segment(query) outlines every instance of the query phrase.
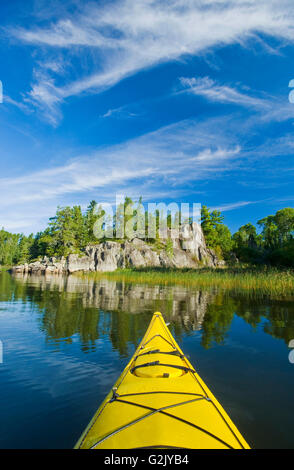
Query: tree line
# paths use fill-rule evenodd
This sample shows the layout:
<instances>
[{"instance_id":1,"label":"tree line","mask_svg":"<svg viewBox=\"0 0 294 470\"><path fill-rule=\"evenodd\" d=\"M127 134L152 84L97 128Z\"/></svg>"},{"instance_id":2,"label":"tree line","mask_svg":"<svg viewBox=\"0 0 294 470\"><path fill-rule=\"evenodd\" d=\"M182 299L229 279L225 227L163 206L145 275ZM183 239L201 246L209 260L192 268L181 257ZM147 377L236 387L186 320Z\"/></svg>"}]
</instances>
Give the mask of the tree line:
<instances>
[{"instance_id":1,"label":"tree line","mask_svg":"<svg viewBox=\"0 0 294 470\"><path fill-rule=\"evenodd\" d=\"M221 256L227 260L232 259L232 255L242 262L256 264L268 264L278 266L294 267L294 208L284 208L271 215L257 221L257 225L260 231L258 234L257 227L250 222L240 227L238 231L232 235L227 226L223 224L223 217L219 211L211 211L203 205L201 222L207 245L215 250Z\"/></svg>"},{"instance_id":2,"label":"tree line","mask_svg":"<svg viewBox=\"0 0 294 470\"><path fill-rule=\"evenodd\" d=\"M268 264L294 267L294 208L285 208L278 211L274 214L257 221L257 227L250 223L242 226L233 235L224 223L224 217L218 209L211 211L205 204L201 209L201 224L208 247L214 250L219 257L228 261L236 258L242 262L256 264ZM90 244L96 244L107 239L107 234L98 240L95 231L95 224L105 213L101 206L97 206L96 201L91 201L84 213L79 205L75 206L58 207L55 216L50 219L46 229L34 235L13 234L4 229L0 230L0 265L12 265L27 262L46 256L66 256L71 253L82 253L85 247ZM150 243L159 244L159 227L161 214L157 211L153 215L144 210L141 199L137 205L129 198L125 198L125 202L118 206L111 228L116 239L123 239L127 238L121 224L127 225L134 214L138 216L135 225L143 218L144 222L145 239ZM191 219L184 220L180 212L175 214L173 219L171 214L167 214L167 227L172 228L175 223L191 222ZM156 229L152 238L147 238L148 226L154 217L154 225ZM169 241L165 249L170 250ZM135 229L140 230L136 225Z\"/></svg>"}]
</instances>

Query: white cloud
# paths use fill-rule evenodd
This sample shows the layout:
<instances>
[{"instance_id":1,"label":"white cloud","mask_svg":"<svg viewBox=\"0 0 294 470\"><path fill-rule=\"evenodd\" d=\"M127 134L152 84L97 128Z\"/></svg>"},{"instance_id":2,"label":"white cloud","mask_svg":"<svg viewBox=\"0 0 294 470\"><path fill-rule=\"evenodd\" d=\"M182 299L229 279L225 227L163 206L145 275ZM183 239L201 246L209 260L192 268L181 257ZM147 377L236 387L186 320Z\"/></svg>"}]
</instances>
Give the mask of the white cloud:
<instances>
[{"instance_id":1,"label":"white cloud","mask_svg":"<svg viewBox=\"0 0 294 470\"><path fill-rule=\"evenodd\" d=\"M275 204L281 202L286 202L293 201L294 197L289 196L291 197L281 198L274 198L270 197L270 198L252 201L240 201L232 203L222 204L215 206L214 206L209 209L214 210L218 210L222 212L230 211L233 210L250 205L259 204Z\"/></svg>"},{"instance_id":2,"label":"white cloud","mask_svg":"<svg viewBox=\"0 0 294 470\"><path fill-rule=\"evenodd\" d=\"M48 218L54 215L57 206L80 204L85 207L91 199L113 203L117 193L137 197L142 196L144 201L159 201L172 200L179 203L188 196L198 203L205 203L207 183L215 183L214 198L220 200L223 194L222 184L225 175L241 182L254 172L255 178L262 172L262 182L271 185L278 177L279 185L284 166L280 165L278 173L272 173L272 166L265 160L292 155L293 140L290 134L281 139L268 139L256 149L247 144L247 138L255 127L256 122L240 123L238 116L232 115L207 120L202 122L189 120L167 126L119 145L110 146L88 154L83 154L74 159L69 159L62 165L31 172L18 177L0 178L0 225L15 231L36 232L47 225ZM248 199L236 202L236 195L232 193L232 201L215 207L224 212L260 202Z\"/></svg>"},{"instance_id":3,"label":"white cloud","mask_svg":"<svg viewBox=\"0 0 294 470\"><path fill-rule=\"evenodd\" d=\"M189 78L181 77L180 80L182 85L188 89L193 94L205 97L209 100L216 102L241 105L247 107L251 107L259 109L265 109L270 107L270 103L266 99L256 98L242 92L241 92L235 88L225 85L220 85L208 77L194 78L196 77Z\"/></svg>"},{"instance_id":4,"label":"white cloud","mask_svg":"<svg viewBox=\"0 0 294 470\"><path fill-rule=\"evenodd\" d=\"M216 206L211 208L211 210L218 210L222 212L230 211L233 210L238 209L241 207L247 206L249 205L256 204L264 201L239 201L239 202L223 204Z\"/></svg>"},{"instance_id":5,"label":"white cloud","mask_svg":"<svg viewBox=\"0 0 294 470\"><path fill-rule=\"evenodd\" d=\"M65 16L58 21L42 27L33 27L29 29L19 28L10 29L10 33L21 41L48 49L55 54L57 50L68 59L63 61L72 64L72 58L82 57L81 68L86 55L85 48L89 49L96 58L91 67L87 66L87 74L81 73L79 78L66 84L58 84L47 77L37 77L28 98L35 104L48 109L48 115L53 114L53 124L60 118L57 110L63 100L71 96L87 92L97 93L114 85L121 80L142 70L160 63L176 60L184 56L200 54L210 48L238 43L243 45L248 39L253 38L260 33L288 41L293 41L294 37L293 20L294 16L292 0L176 0L156 2L155 0L118 0L101 6L90 3L84 7L83 12ZM245 99L248 105L248 98L229 89L213 89L209 93L224 93L225 98L232 101Z\"/></svg>"},{"instance_id":6,"label":"white cloud","mask_svg":"<svg viewBox=\"0 0 294 470\"><path fill-rule=\"evenodd\" d=\"M33 230L40 224L44 225L44 217L49 217L53 215L57 206L71 203L82 204L92 199L114 201L116 192L128 195L143 196L143 200L151 200L159 201L168 198L182 197L185 191L196 195L198 203L199 193L194 186L196 181L216 179L236 165L240 155L241 149L232 143L222 132L211 134L211 125L221 129L220 124L212 120L203 124L190 121L185 121L166 127L116 146L112 146L95 152L90 155L82 155L78 158L69 160L62 166L40 170L17 177L0 178L0 196L1 200L0 217L0 226L10 227L27 232ZM23 221L26 214L30 223L17 223L19 219Z\"/></svg>"},{"instance_id":7,"label":"white cloud","mask_svg":"<svg viewBox=\"0 0 294 470\"><path fill-rule=\"evenodd\" d=\"M113 116L113 114L119 113L121 109L122 108L117 108L113 109L109 109L107 112L100 116L100 117L105 118L107 118Z\"/></svg>"},{"instance_id":8,"label":"white cloud","mask_svg":"<svg viewBox=\"0 0 294 470\"><path fill-rule=\"evenodd\" d=\"M231 149L224 149L220 148L214 151L213 152L210 148L204 149L205 150L199 152L195 157L190 158L190 161L199 162L203 162L215 164L216 162L220 162L222 160L226 160L232 157L236 157L240 152L241 149L239 145L235 148Z\"/></svg>"},{"instance_id":9,"label":"white cloud","mask_svg":"<svg viewBox=\"0 0 294 470\"><path fill-rule=\"evenodd\" d=\"M17 101L13 99L9 96L8 95L4 95L3 98L3 102L4 104L7 103L12 105L18 108L22 111L24 112L28 112L31 110L25 104L19 101Z\"/></svg>"},{"instance_id":10,"label":"white cloud","mask_svg":"<svg viewBox=\"0 0 294 470\"><path fill-rule=\"evenodd\" d=\"M137 114L131 112L126 109L126 106L122 106L118 108L109 109L107 112L100 116L102 118L108 118L112 117L123 118L129 118L137 116Z\"/></svg>"},{"instance_id":11,"label":"white cloud","mask_svg":"<svg viewBox=\"0 0 294 470\"><path fill-rule=\"evenodd\" d=\"M294 118L294 108L293 104L289 102L286 95L280 98L263 94L263 97L254 96L255 92L251 91L248 95L248 88L246 89L247 93L242 89L224 84L220 84L208 77L180 77L180 81L183 89L177 92L177 94L187 92L203 97L208 100L215 103L232 104L245 107L254 110L255 114L243 121L243 125L253 127L268 122L275 121L279 122L288 120Z\"/></svg>"}]
</instances>

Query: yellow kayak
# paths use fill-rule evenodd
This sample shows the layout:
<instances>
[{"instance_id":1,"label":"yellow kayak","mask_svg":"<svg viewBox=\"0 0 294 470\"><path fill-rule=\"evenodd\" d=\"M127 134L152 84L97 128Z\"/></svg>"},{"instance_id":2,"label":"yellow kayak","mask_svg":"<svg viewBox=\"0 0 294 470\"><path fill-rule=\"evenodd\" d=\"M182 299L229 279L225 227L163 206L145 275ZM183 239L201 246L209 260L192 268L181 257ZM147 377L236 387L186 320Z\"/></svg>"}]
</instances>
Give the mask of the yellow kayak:
<instances>
[{"instance_id":1,"label":"yellow kayak","mask_svg":"<svg viewBox=\"0 0 294 470\"><path fill-rule=\"evenodd\" d=\"M74 448L87 449L124 449L147 448L224 449L248 449L249 446L220 404L207 387L176 343L165 322L161 313L155 312L145 335L131 360L108 395L97 411Z\"/></svg>"}]
</instances>

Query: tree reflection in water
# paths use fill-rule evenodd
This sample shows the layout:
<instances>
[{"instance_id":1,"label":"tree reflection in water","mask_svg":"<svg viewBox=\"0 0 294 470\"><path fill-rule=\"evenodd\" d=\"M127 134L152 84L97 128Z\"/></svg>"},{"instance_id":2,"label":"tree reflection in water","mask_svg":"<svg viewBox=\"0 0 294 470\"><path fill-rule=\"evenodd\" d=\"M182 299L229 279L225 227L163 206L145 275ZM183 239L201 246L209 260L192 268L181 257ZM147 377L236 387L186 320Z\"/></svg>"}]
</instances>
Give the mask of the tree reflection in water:
<instances>
[{"instance_id":1,"label":"tree reflection in water","mask_svg":"<svg viewBox=\"0 0 294 470\"><path fill-rule=\"evenodd\" d=\"M219 291L213 288L206 290L183 286L138 285L106 280L97 281L73 276L27 276L2 273L0 277L0 301L29 301L38 307L40 328L46 334L46 341L55 341L57 345L62 341L71 342L74 335L79 335L83 352L95 349L95 342L101 337L107 335L110 339L114 348L124 357L128 355L129 346L136 346L146 329L152 313L157 310L162 311L168 321L176 338L180 340L182 335L199 330L203 347L208 348L215 342L221 344L229 332L234 315L239 316L254 328L261 324L265 332L276 338L283 339L287 345L294 336L294 309L293 302L282 300L271 300L264 298L253 298L245 294Z\"/></svg>"}]
</instances>

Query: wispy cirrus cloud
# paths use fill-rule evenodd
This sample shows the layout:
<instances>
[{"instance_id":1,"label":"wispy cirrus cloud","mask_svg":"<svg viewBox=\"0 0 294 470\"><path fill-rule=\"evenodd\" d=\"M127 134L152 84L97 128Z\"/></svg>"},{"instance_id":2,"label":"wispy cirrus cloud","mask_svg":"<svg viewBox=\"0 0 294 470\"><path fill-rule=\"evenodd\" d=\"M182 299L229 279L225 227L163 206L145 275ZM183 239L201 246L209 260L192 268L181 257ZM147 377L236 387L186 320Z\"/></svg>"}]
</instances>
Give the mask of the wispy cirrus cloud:
<instances>
[{"instance_id":1,"label":"wispy cirrus cloud","mask_svg":"<svg viewBox=\"0 0 294 470\"><path fill-rule=\"evenodd\" d=\"M220 85L214 80L208 77L191 78L181 77L180 80L182 86L195 95L202 96L211 101L226 104L235 104L251 108L262 109L270 109L270 104L269 100L251 96L233 87L224 84Z\"/></svg>"},{"instance_id":2,"label":"wispy cirrus cloud","mask_svg":"<svg viewBox=\"0 0 294 470\"><path fill-rule=\"evenodd\" d=\"M285 96L279 97L262 94L244 87L243 88L222 83L222 84L206 76L207 77L179 77L182 88L178 93L187 92L205 99L213 103L218 103L228 105L234 105L244 107L254 112L255 115L244 120L244 124L253 127L253 122L261 125L271 121L275 121L279 122L294 118L294 107Z\"/></svg>"},{"instance_id":3,"label":"wispy cirrus cloud","mask_svg":"<svg viewBox=\"0 0 294 470\"><path fill-rule=\"evenodd\" d=\"M290 197L281 198L277 198L271 197L264 199L257 200L251 201L240 201L233 203L222 204L209 208L212 210L218 210L222 212L225 212L238 209L244 207L251 205L260 204L269 204L282 202L286 202L288 203L294 200L294 196L288 196Z\"/></svg>"},{"instance_id":4,"label":"wispy cirrus cloud","mask_svg":"<svg viewBox=\"0 0 294 470\"><path fill-rule=\"evenodd\" d=\"M222 204L212 207L211 210L218 210L222 212L224 212L239 209L239 208L254 204L257 204L265 201L237 201L239 202L232 203Z\"/></svg>"},{"instance_id":5,"label":"wispy cirrus cloud","mask_svg":"<svg viewBox=\"0 0 294 470\"><path fill-rule=\"evenodd\" d=\"M8 95L4 95L3 98L3 103L6 104L6 103L10 104L24 112L28 112L29 113L31 111L29 107L27 105L20 101L17 101L13 99L9 96Z\"/></svg>"},{"instance_id":6,"label":"wispy cirrus cloud","mask_svg":"<svg viewBox=\"0 0 294 470\"><path fill-rule=\"evenodd\" d=\"M45 226L49 217L53 216L58 205L77 204L85 205L91 200L114 202L115 193L142 196L144 201L152 200L156 201L168 199L181 200L187 195L197 197L196 202L206 203L207 197L205 189L208 182L218 200L224 196L223 188L226 178L234 184L243 180L250 181L250 176L254 171L254 177L262 176L263 184L280 178L285 168L289 175L287 156L292 154L293 140L289 134L280 140L268 139L256 149L246 142L246 136L251 134L252 127L241 125L235 114L202 120L187 120L163 127L158 130L130 140L118 145L113 145L88 153L81 154L76 158L69 158L62 165L45 168L16 177L0 178L0 226L4 226L8 229L27 232L36 231ZM262 198L253 200L249 198L240 201L238 194L232 193L231 201L214 207L224 212L234 210L261 202ZM281 159L284 154L286 161L279 163L279 172L274 172L269 162L276 157Z\"/></svg>"},{"instance_id":7,"label":"wispy cirrus cloud","mask_svg":"<svg viewBox=\"0 0 294 470\"><path fill-rule=\"evenodd\" d=\"M121 118L127 118L136 117L138 114L132 112L127 110L125 106L122 106L118 108L109 109L107 112L100 116L102 118L108 118L112 117Z\"/></svg>"},{"instance_id":8,"label":"wispy cirrus cloud","mask_svg":"<svg viewBox=\"0 0 294 470\"><path fill-rule=\"evenodd\" d=\"M237 156L240 152L241 149L239 145L234 148L230 149L218 148L217 150L213 151L212 152L211 148L207 148L202 151L200 151L197 155L190 158L190 162L202 162L211 163L215 164L216 162L220 162L223 160Z\"/></svg>"},{"instance_id":9,"label":"wispy cirrus cloud","mask_svg":"<svg viewBox=\"0 0 294 470\"><path fill-rule=\"evenodd\" d=\"M207 134L208 130L207 125L200 125L192 121L185 121L165 127L153 132L118 145L111 146L95 152L90 155L85 155L69 160L63 165L34 172L13 178L0 178L0 186L3 194L11 189L11 196L3 201L2 205L49 199L69 193L79 192L108 187L118 186L136 179L149 180L150 187L158 177L162 182L162 177L168 183L175 179L180 183L184 181L195 180L205 177L214 179L218 176L210 172L218 169L221 173L230 167L230 162L239 157L241 147L231 147L226 137L219 134L212 138ZM33 186L36 190L32 191Z\"/></svg>"},{"instance_id":10,"label":"wispy cirrus cloud","mask_svg":"<svg viewBox=\"0 0 294 470\"><path fill-rule=\"evenodd\" d=\"M28 28L12 27L8 33L22 43L34 45L37 49L46 50L48 55L44 63L49 63L57 51L71 67L73 59L80 62L79 78L64 83L62 79L64 71L59 70L59 77L50 75L47 66L45 75L41 67L41 72L35 76L35 80L27 96L28 102L40 108L55 126L61 117L60 107L67 98L85 93L98 93L114 85L125 78L147 68L161 63L173 61L185 56L200 54L209 49L230 44L243 44L260 34L274 37L280 40L294 41L292 0L216 0L177 0L157 2L153 0L119 0L106 4L87 3L74 14L65 14L57 21ZM233 90L216 88L210 86L210 93L232 102L238 101L248 105L259 106L259 102ZM83 67L85 56L93 58L88 60L87 67ZM201 92L201 84L197 83L197 89Z\"/></svg>"},{"instance_id":11,"label":"wispy cirrus cloud","mask_svg":"<svg viewBox=\"0 0 294 470\"><path fill-rule=\"evenodd\" d=\"M194 181L215 180L234 168L241 156L241 148L233 144L228 137L220 132L212 137L209 131L214 122L200 123L184 121L117 145L113 146L69 160L62 165L25 174L18 177L0 178L0 196L2 201L0 211L0 224L10 228L28 231L29 227L33 230L35 226L43 224L44 218L52 215L52 207L67 204L69 200L80 204L93 198L97 200L113 200L116 193L143 195L143 199L172 198L185 193L185 187L191 186L188 193L200 193L194 187ZM27 213L29 222L22 223Z\"/></svg>"}]
</instances>

